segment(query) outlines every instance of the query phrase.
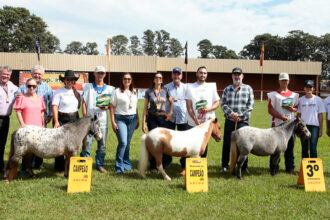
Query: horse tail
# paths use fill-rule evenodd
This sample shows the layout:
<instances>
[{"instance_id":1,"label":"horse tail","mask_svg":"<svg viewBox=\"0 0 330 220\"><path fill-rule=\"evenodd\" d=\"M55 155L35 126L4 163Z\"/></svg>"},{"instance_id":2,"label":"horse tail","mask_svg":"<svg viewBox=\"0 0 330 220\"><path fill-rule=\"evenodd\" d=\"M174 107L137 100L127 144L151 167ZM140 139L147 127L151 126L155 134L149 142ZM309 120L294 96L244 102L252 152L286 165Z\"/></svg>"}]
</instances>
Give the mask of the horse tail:
<instances>
[{"instance_id":1,"label":"horse tail","mask_svg":"<svg viewBox=\"0 0 330 220\"><path fill-rule=\"evenodd\" d=\"M17 130L13 132L11 136L11 146L10 151L4 173L4 178L7 179L8 177L9 170L11 165L11 160L14 154L15 148L15 138L17 131Z\"/></svg>"},{"instance_id":2,"label":"horse tail","mask_svg":"<svg viewBox=\"0 0 330 220\"><path fill-rule=\"evenodd\" d=\"M235 137L236 131L233 131L231 137L231 149L230 147L231 155L230 168L230 172L229 172L231 175L235 167L238 157L237 150L238 150L236 142L236 138Z\"/></svg>"},{"instance_id":3,"label":"horse tail","mask_svg":"<svg viewBox=\"0 0 330 220\"><path fill-rule=\"evenodd\" d=\"M141 146L140 155L139 168L139 176L143 178L146 178L145 172L147 168L148 162L149 154L147 150L145 141L147 137L147 134L143 134L141 138Z\"/></svg>"}]
</instances>

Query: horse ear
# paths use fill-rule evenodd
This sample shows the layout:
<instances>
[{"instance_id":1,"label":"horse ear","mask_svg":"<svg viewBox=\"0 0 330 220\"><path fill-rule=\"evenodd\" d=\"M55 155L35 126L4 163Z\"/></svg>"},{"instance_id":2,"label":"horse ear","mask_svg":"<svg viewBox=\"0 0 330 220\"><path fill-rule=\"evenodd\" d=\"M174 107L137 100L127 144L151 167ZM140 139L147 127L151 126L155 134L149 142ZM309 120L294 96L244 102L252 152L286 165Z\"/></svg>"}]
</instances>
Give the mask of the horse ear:
<instances>
[{"instance_id":1,"label":"horse ear","mask_svg":"<svg viewBox=\"0 0 330 220\"><path fill-rule=\"evenodd\" d=\"M213 123L217 123L218 121L216 117L214 120L213 118Z\"/></svg>"}]
</instances>

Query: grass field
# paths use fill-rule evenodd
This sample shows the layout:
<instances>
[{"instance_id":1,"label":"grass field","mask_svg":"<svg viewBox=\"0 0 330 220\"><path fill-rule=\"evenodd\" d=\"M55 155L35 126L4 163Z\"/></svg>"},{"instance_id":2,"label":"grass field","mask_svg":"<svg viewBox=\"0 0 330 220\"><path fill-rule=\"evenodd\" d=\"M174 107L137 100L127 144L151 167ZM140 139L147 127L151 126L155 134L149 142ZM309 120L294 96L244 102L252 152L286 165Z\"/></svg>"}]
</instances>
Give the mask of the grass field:
<instances>
[{"instance_id":1,"label":"grass field","mask_svg":"<svg viewBox=\"0 0 330 220\"><path fill-rule=\"evenodd\" d=\"M114 171L115 156L117 141L115 134L109 129L105 167L109 172L103 175L94 169L91 193L66 194L67 179L60 175L53 172L53 166L54 160L48 159L44 162L45 169L36 172L36 179L18 177L8 185L4 181L0 181L0 219L61 219L65 218L72 219L105 219L222 219L330 219L329 207L330 153L330 138L324 133L318 144L318 154L323 160L324 173L328 193L306 193L303 187L296 185L298 176L286 174L284 170L284 158L281 156L280 171L276 177L270 176L268 168L269 157L249 156L249 169L251 173L249 176L244 175L242 181L228 175L219 175L222 149L222 142L216 143L213 139L209 142L208 161L209 192L192 194L186 193L184 185L184 177L179 175L180 167L178 158L174 158L172 165L167 171L172 180L171 182L164 181L160 173L153 174L147 173L147 180L141 180L137 175L137 166L139 157L141 129L139 128L134 134L131 145L131 158L133 165L133 172L123 175L116 175ZM251 126L269 128L270 119L266 109L266 102L256 101L251 120ZM300 140L296 138L295 153L296 170L300 168L301 154L301 147ZM14 113L11 118L11 132L19 127ZM222 127L224 126L224 118L222 112L219 108L216 112ZM5 156L6 161L9 153L10 138L8 138ZM94 142L92 149L94 158L96 147ZM140 100L139 105L140 114L142 112L142 103Z\"/></svg>"}]
</instances>

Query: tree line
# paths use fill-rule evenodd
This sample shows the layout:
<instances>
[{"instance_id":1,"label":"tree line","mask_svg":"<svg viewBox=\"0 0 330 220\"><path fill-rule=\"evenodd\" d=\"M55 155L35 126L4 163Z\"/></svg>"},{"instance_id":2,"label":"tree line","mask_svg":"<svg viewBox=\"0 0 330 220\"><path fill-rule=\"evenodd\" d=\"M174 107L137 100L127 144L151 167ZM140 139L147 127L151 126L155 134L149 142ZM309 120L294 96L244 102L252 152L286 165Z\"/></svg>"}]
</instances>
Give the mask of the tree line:
<instances>
[{"instance_id":1,"label":"tree line","mask_svg":"<svg viewBox=\"0 0 330 220\"><path fill-rule=\"evenodd\" d=\"M261 47L263 42L265 47L264 60L271 60L312 61L322 61L322 74L323 78L330 78L330 32L319 37L306 33L301 30L293 30L283 37L267 33L255 36L238 54L234 51L222 45L213 45L211 41L207 39L202 40L196 45L200 54L200 58L233 59L260 59ZM0 52L35 52L35 40L38 35L40 42L41 53L55 53L78 54L97 55L101 53L97 50L98 46L96 42L88 42L84 45L81 41L73 41L66 46L65 50L62 51L60 47L60 40L47 30L47 25L42 18L30 13L27 9L18 7L4 6L0 11ZM178 39L173 37L165 30L159 30L153 31L149 29L143 32L143 36L140 38L136 35L130 36L129 38L124 35L116 35L111 38L111 54L116 55L149 56L168 57L183 57L184 49L181 43ZM106 47L106 38L104 47Z\"/></svg>"}]
</instances>

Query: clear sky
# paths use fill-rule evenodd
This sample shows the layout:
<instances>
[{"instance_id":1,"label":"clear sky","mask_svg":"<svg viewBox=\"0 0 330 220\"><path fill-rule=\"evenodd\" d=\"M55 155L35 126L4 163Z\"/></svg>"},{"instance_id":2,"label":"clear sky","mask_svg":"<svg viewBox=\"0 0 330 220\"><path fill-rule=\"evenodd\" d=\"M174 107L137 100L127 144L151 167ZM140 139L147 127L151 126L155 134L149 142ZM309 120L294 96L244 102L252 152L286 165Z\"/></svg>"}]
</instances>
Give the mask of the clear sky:
<instances>
[{"instance_id":1,"label":"clear sky","mask_svg":"<svg viewBox=\"0 0 330 220\"><path fill-rule=\"evenodd\" d=\"M129 37L136 34L140 39L146 29L154 31L163 29L169 32L172 38L178 38L183 46L188 41L189 58L201 56L197 49L197 43L203 39L208 39L215 45L222 45L239 53L257 34L269 33L276 35L285 36L291 30L302 30L307 33L319 36L330 32L330 0L324 0L194 0L0 0L0 7L7 5L17 7L25 7L32 13L43 18L48 25L51 32L60 39L62 49L65 49L66 45L72 41L91 42L97 42L101 53L105 54L106 38L121 34Z\"/></svg>"}]
</instances>

